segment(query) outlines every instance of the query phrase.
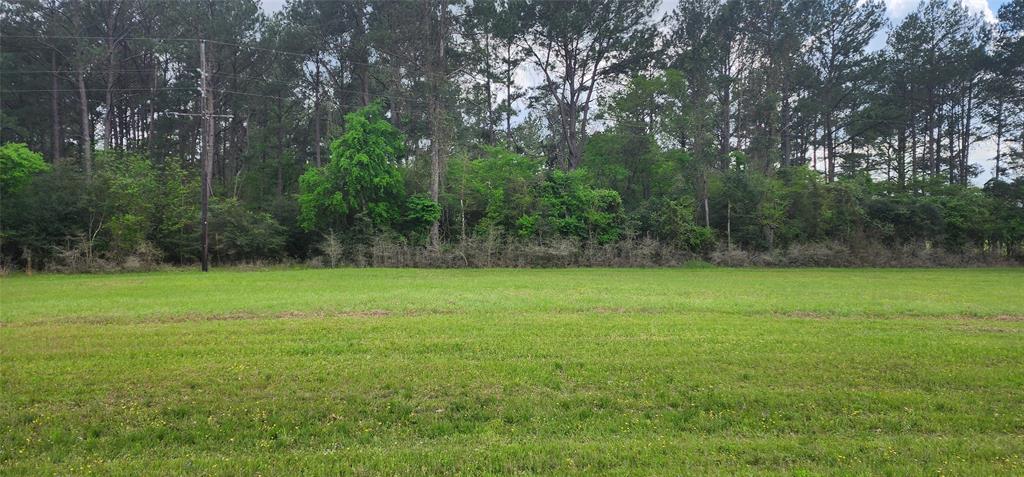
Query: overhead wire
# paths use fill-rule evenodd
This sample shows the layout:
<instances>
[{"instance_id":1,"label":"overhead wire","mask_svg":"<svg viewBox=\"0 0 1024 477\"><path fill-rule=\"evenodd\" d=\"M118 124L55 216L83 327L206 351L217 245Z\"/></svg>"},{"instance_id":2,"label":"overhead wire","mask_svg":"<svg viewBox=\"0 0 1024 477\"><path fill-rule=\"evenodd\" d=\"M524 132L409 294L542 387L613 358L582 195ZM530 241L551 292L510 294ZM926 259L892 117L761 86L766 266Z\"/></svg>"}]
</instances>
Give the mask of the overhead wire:
<instances>
[{"instance_id":1,"label":"overhead wire","mask_svg":"<svg viewBox=\"0 0 1024 477\"><path fill-rule=\"evenodd\" d=\"M115 38L119 41L172 41L195 42L204 41L209 44L216 44L293 56L314 61L312 53L297 52L244 44L212 39L180 37L157 37L127 36ZM81 40L85 39L96 40L108 40L112 39L104 36L74 35L2 35L7 38L32 39L72 39ZM434 73L410 69L406 67L374 63L361 62L345 58L344 62L348 64L378 68L390 69L402 73L408 73L415 71L425 76L430 76ZM442 73L438 76L446 76Z\"/></svg>"}]
</instances>

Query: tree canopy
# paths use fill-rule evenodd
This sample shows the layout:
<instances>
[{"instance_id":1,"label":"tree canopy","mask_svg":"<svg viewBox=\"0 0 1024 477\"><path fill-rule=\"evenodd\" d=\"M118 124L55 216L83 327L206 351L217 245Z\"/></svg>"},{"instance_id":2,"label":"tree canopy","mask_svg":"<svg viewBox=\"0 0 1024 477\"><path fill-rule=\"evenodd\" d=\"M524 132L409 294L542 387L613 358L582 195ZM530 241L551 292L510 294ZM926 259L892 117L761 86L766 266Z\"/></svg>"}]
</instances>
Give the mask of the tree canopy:
<instances>
[{"instance_id":1,"label":"tree canopy","mask_svg":"<svg viewBox=\"0 0 1024 477\"><path fill-rule=\"evenodd\" d=\"M580 249L649 240L695 256L736 249L764 252L811 244L971 252L1003 257L1020 257L1024 162L1024 3L1014 0L1003 5L992 22L955 0L925 0L903 19L888 18L883 2L846 0L681 0L668 12L656 1L425 0L416 2L292 0L274 12L263 11L258 0L17 0L0 5L4 50L0 57L0 115L3 261L19 265L33 252L39 264L101 259L119 263L140 254L183 264L196 258L203 105L213 103L211 241L217 261L312 259L323 251L326 235L352 253L384 240L439 250L483 240L547 247L562 240ZM200 44L208 56L207 97L200 94Z\"/></svg>"}]
</instances>

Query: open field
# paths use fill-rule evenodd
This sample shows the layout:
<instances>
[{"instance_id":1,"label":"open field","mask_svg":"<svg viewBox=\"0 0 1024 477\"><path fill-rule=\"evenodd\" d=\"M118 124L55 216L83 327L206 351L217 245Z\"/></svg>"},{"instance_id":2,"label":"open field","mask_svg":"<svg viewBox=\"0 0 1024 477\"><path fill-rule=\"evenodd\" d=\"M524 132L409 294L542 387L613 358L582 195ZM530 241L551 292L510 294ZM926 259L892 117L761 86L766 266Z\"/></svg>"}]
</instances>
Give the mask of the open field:
<instances>
[{"instance_id":1,"label":"open field","mask_svg":"<svg viewBox=\"0 0 1024 477\"><path fill-rule=\"evenodd\" d=\"M212 474L216 475L347 474L768 474L1024 475L1024 270L737 270L733 269L579 270L345 270L227 271L78 276L18 276L0 279L0 474Z\"/></svg>"}]
</instances>

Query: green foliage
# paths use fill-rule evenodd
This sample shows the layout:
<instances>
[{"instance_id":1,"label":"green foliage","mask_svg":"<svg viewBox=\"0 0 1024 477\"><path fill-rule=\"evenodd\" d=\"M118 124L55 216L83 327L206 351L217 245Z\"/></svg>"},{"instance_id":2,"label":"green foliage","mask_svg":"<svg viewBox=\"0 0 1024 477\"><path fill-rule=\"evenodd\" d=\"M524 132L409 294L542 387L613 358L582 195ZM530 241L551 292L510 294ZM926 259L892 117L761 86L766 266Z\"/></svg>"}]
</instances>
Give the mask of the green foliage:
<instances>
[{"instance_id":1,"label":"green foliage","mask_svg":"<svg viewBox=\"0 0 1024 477\"><path fill-rule=\"evenodd\" d=\"M450 190L448 199L454 208L461 207L472 230L479 234L486 234L493 228L507 232L521 233L520 218L532 212L536 207L537 201L535 195L537 187L542 180L541 172L541 161L514 153L502 147L483 147L483 157L469 161L454 161L449 166L448 181Z\"/></svg>"},{"instance_id":2,"label":"green foliage","mask_svg":"<svg viewBox=\"0 0 1024 477\"><path fill-rule=\"evenodd\" d=\"M587 142L584 165L595 187L610 189L619 192L626 210L632 210L641 206L646 200L671 194L683 180L683 170L689 161L689 155L680 151L662 151L652 135L639 135L629 131L614 130L595 134Z\"/></svg>"},{"instance_id":3,"label":"green foliage","mask_svg":"<svg viewBox=\"0 0 1024 477\"><path fill-rule=\"evenodd\" d=\"M534 213L529 215L524 215L518 218L516 222L516 236L523 238L534 236L538 233L538 228L540 221L540 217Z\"/></svg>"},{"instance_id":4,"label":"green foliage","mask_svg":"<svg viewBox=\"0 0 1024 477\"><path fill-rule=\"evenodd\" d=\"M413 243L425 244L428 238L427 233L431 225L440 219L442 210L439 204L425 195L417 194L408 197L402 207L402 215L398 231L402 233Z\"/></svg>"},{"instance_id":5,"label":"green foliage","mask_svg":"<svg viewBox=\"0 0 1024 477\"><path fill-rule=\"evenodd\" d=\"M718 230L727 230L734 244L755 249L771 249L775 244L775 231L782 226L784 219L784 204L780 193L781 185L778 180L740 169L733 169L716 178L711 185L710 201L713 212L712 220Z\"/></svg>"},{"instance_id":6,"label":"green foliage","mask_svg":"<svg viewBox=\"0 0 1024 477\"><path fill-rule=\"evenodd\" d=\"M821 175L804 167L791 167L780 169L778 178L783 182L780 192L784 195L785 211L786 220L779 232L779 239L788 243L814 242L826 239L827 235L827 226L825 218L825 212L829 199L829 190Z\"/></svg>"},{"instance_id":7,"label":"green foliage","mask_svg":"<svg viewBox=\"0 0 1024 477\"><path fill-rule=\"evenodd\" d=\"M877 239L884 241L902 244L925 241L926 239L940 235L944 227L941 211L933 202L927 200L923 197L906 194L892 196L879 196L869 199L866 205L868 216L878 230Z\"/></svg>"},{"instance_id":8,"label":"green foliage","mask_svg":"<svg viewBox=\"0 0 1024 477\"><path fill-rule=\"evenodd\" d=\"M594 240L601 244L613 242L619 239L623 231L624 217L621 207L621 198L616 191L605 189L596 189L588 185L584 171L566 172L555 170L549 173L540 187L540 216L543 224L537 228L543 233L568 237L575 237L585 240Z\"/></svg>"},{"instance_id":9,"label":"green foliage","mask_svg":"<svg viewBox=\"0 0 1024 477\"><path fill-rule=\"evenodd\" d=\"M694 220L695 212L695 204L689 196L674 200L666 199L656 199L646 202L643 208L636 212L633 217L639 224L638 232L648 234L661 241L672 244L677 248L695 253L704 253L713 249L715 245L715 237L713 231L709 228L697 225Z\"/></svg>"},{"instance_id":10,"label":"green foliage","mask_svg":"<svg viewBox=\"0 0 1024 477\"><path fill-rule=\"evenodd\" d=\"M123 257L132 253L146 241L153 243L172 260L181 261L194 257L198 250L197 224L199 212L198 182L194 176L188 174L176 161L167 160L159 169L143 155L104 152L97 155L90 207L100 221L96 235L98 249L115 258Z\"/></svg>"},{"instance_id":11,"label":"green foliage","mask_svg":"<svg viewBox=\"0 0 1024 477\"><path fill-rule=\"evenodd\" d=\"M235 199L227 199L213 198L210 204L210 219L209 226L211 254L216 260L230 262L283 256L287 232L269 213L252 211Z\"/></svg>"},{"instance_id":12,"label":"green foliage","mask_svg":"<svg viewBox=\"0 0 1024 477\"><path fill-rule=\"evenodd\" d=\"M947 193L936 195L933 199L937 208L942 212L944 226L942 237L942 244L946 250L959 251L963 249L969 244L985 244L993 235L994 226L992 212L995 206L991 198L986 196L981 190L957 186L948 186Z\"/></svg>"},{"instance_id":13,"label":"green foliage","mask_svg":"<svg viewBox=\"0 0 1024 477\"><path fill-rule=\"evenodd\" d=\"M993 223L992 240L998 244L1007 248L1007 252L1012 255L1024 256L1024 177L1018 177L1014 182L1010 183L998 181L990 181L985 188L986 193L992 198L993 204L992 217ZM1020 9L1024 14L1024 6Z\"/></svg>"},{"instance_id":14,"label":"green foliage","mask_svg":"<svg viewBox=\"0 0 1024 477\"><path fill-rule=\"evenodd\" d=\"M28 248L40 259L44 259L55 247L64 246L71 241L86 235L91 216L90 212L87 185L82 175L69 165L58 165L50 172L41 174L28 183L18 193L9 195L5 194L0 202L0 220L5 254L18 257L23 247Z\"/></svg>"},{"instance_id":15,"label":"green foliage","mask_svg":"<svg viewBox=\"0 0 1024 477\"><path fill-rule=\"evenodd\" d=\"M135 8L140 2L3 2L0 14L6 50L24 54L0 55L4 92L0 125L6 144L0 148L0 263L19 259L25 249L41 259L74 241L106 262L125 260L151 244L174 262L189 262L197 255L199 137L196 119L172 112L194 110L200 94L192 88L199 68L196 51L157 41L91 41L72 31L94 38L127 38L158 25L170 32L210 31L209 67L232 78L217 99L217 126L212 193L240 201L229 213L269 213L287 232L284 255L308 259L325 231L335 230L339 243L353 251L376 237L419 245L433 216L447 240L535 238L550 244L616 240L643 234L682 249L707 251L712 236L753 252L827 242L861 252L877 242L902 248L1019 256L1023 232L1017 177L1024 169L1024 3L1004 1L996 21L989 23L958 1L927 0L888 29L882 0L762 1L677 0L667 13L653 0L428 2L415 9L401 2L291 0L272 18L260 14L258 0L226 0L195 9L194 1L162 3L159 9ZM990 165L972 146L985 137L995 144L994 184L980 191L971 184ZM436 205L411 195L430 191L433 175L427 149L437 144L442 175ZM552 168L586 172L568 184ZM541 81L522 81L522 67L536 69ZM296 55L268 55L267 49L300 52ZM359 111L371 97L389 99Z\"/></svg>"},{"instance_id":16,"label":"green foliage","mask_svg":"<svg viewBox=\"0 0 1024 477\"><path fill-rule=\"evenodd\" d=\"M103 153L96 155L95 204L100 216L106 222L105 229L100 229L102 245L104 250L116 256L124 256L136 249L145 239L153 224L148 220L154 215L155 209L153 200L159 195L159 180L156 169L147 158L132 154Z\"/></svg>"},{"instance_id":17,"label":"green foliage","mask_svg":"<svg viewBox=\"0 0 1024 477\"><path fill-rule=\"evenodd\" d=\"M196 174L185 170L177 160L166 159L157 172L157 187L155 194L146 199L152 204L150 220L152 225L147 239L154 244L172 261L183 262L199 256L199 240L198 235L199 223L200 181Z\"/></svg>"},{"instance_id":18,"label":"green foliage","mask_svg":"<svg viewBox=\"0 0 1024 477\"><path fill-rule=\"evenodd\" d=\"M402 219L401 209L405 203L404 183L398 164L404 153L404 137L385 118L379 104L374 104L347 115L343 135L331 143L331 157L329 163L320 168L310 168L300 179L300 191L298 199L300 206L299 224L306 230L345 230L350 237L367 237L390 230Z\"/></svg>"},{"instance_id":19,"label":"green foliage","mask_svg":"<svg viewBox=\"0 0 1024 477\"><path fill-rule=\"evenodd\" d=\"M829 196L824 208L822 218L828 235L833 239L850 243L860 238L865 229L866 214L862 207L866 194L865 185L855 180L845 180L829 185Z\"/></svg>"},{"instance_id":20,"label":"green foliage","mask_svg":"<svg viewBox=\"0 0 1024 477\"><path fill-rule=\"evenodd\" d=\"M688 183L697 176L693 157L707 158L710 138L702 136L699 142L679 131L690 118L680 112L680 92L686 90L686 82L677 72L670 70L660 75L634 77L623 90L613 95L607 100L601 113L602 117L613 120L614 126L589 137L586 146L583 166L588 170L596 187L613 189L619 192L626 210L634 210L642 206L643 202L655 197L677 196ZM663 148L661 142L668 142L676 148Z\"/></svg>"},{"instance_id":21,"label":"green foliage","mask_svg":"<svg viewBox=\"0 0 1024 477\"><path fill-rule=\"evenodd\" d=\"M167 160L159 169L147 158L138 154L106 153L97 154L95 175L90 182L75 168L62 165L37 176L18 193L3 199L3 227L5 238L12 246L30 248L42 262L57 249L67 248L70 244L84 241L92 254L117 261L155 244L161 256L174 261L187 261L195 257L198 242L195 225L198 219L198 182L175 162Z\"/></svg>"},{"instance_id":22,"label":"green foliage","mask_svg":"<svg viewBox=\"0 0 1024 477\"><path fill-rule=\"evenodd\" d=\"M0 193L7 195L14 193L28 183L32 176L50 170L49 166L44 162L41 154L31 151L26 144L18 143L7 143L0 147Z\"/></svg>"}]
</instances>

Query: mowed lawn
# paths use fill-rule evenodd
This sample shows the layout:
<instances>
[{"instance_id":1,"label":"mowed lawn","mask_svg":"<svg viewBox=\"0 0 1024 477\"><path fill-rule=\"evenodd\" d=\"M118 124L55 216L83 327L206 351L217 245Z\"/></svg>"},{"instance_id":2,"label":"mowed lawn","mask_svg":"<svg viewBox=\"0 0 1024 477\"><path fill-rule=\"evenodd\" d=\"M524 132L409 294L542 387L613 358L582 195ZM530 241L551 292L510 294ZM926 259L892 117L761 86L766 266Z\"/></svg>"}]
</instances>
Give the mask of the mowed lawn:
<instances>
[{"instance_id":1,"label":"mowed lawn","mask_svg":"<svg viewBox=\"0 0 1024 477\"><path fill-rule=\"evenodd\" d=\"M0 475L214 475L607 474L630 475L731 474L1024 475L1024 270L748 270L726 269L430 270L340 269L314 270L179 272L83 276L13 276L0 280Z\"/></svg>"}]
</instances>

